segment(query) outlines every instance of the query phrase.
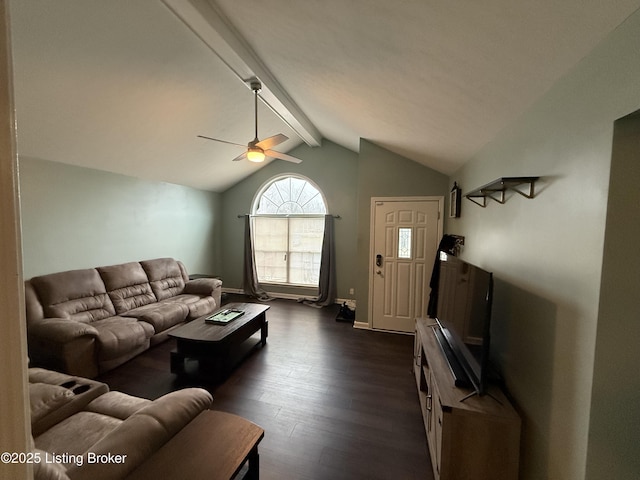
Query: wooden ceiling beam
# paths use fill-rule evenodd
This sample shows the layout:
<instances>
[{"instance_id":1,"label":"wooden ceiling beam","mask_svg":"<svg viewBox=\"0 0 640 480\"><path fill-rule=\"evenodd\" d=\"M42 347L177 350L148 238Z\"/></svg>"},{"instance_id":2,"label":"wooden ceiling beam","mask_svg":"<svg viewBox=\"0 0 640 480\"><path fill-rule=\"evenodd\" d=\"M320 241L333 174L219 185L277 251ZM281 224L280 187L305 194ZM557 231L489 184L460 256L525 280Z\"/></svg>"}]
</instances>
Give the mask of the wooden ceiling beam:
<instances>
[{"instance_id":1,"label":"wooden ceiling beam","mask_svg":"<svg viewBox=\"0 0 640 480\"><path fill-rule=\"evenodd\" d=\"M258 97L278 116L309 146L320 146L323 137L318 130L280 84L264 63L227 17L214 2L206 0L163 0L164 4L207 45L216 56L250 89L251 80L256 78L262 83L262 89Z\"/></svg>"}]
</instances>

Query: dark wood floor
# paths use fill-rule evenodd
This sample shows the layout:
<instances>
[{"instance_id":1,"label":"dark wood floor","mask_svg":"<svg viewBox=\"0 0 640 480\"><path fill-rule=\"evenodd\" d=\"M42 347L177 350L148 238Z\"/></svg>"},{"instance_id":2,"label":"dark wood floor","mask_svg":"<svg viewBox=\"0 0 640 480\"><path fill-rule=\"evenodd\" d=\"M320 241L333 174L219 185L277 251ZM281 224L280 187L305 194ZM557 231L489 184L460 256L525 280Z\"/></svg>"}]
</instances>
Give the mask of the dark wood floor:
<instances>
[{"instance_id":1,"label":"dark wood floor","mask_svg":"<svg viewBox=\"0 0 640 480\"><path fill-rule=\"evenodd\" d=\"M351 324L334 321L338 308L315 309L290 300L273 300L268 311L269 335L266 347L254 351L220 386L194 379L180 382L169 370L169 353L175 346L173 340L158 345L124 365L100 377L112 389L152 399L178 388L192 385L207 388L214 396L214 408L243 416L265 428L265 437L260 446L260 471L262 479L338 480L345 479L433 479L415 383L411 372L413 337L353 329Z\"/></svg>"}]
</instances>

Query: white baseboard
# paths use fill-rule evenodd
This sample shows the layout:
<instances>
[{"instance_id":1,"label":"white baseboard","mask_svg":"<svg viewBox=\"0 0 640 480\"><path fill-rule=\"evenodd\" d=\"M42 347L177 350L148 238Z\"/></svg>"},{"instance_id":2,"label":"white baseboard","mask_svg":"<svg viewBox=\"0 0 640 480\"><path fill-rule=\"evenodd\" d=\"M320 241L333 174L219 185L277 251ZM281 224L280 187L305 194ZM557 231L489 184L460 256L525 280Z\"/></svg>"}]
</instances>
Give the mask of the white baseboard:
<instances>
[{"instance_id":1,"label":"white baseboard","mask_svg":"<svg viewBox=\"0 0 640 480\"><path fill-rule=\"evenodd\" d=\"M273 292L265 291L270 297L282 299L297 300L305 298L309 298L304 295L283 293L281 292ZM222 293L244 294L244 290L240 289L224 287L222 289ZM340 305L346 302L351 302L355 307L355 300L349 299L336 298L334 303Z\"/></svg>"},{"instance_id":2,"label":"white baseboard","mask_svg":"<svg viewBox=\"0 0 640 480\"><path fill-rule=\"evenodd\" d=\"M353 327L354 328L356 329L371 330L371 329L368 323L366 322L359 322L355 321Z\"/></svg>"}]
</instances>

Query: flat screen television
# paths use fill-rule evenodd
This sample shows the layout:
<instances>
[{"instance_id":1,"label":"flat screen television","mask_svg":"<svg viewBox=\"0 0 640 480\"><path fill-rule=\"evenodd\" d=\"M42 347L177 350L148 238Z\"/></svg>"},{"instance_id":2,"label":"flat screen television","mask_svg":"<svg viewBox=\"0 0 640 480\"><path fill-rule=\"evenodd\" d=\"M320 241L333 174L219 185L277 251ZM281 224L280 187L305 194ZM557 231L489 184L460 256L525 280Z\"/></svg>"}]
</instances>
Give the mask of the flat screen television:
<instances>
[{"instance_id":1,"label":"flat screen television","mask_svg":"<svg viewBox=\"0 0 640 480\"><path fill-rule=\"evenodd\" d=\"M454 256L441 251L439 255L440 262L437 298L436 321L436 336L453 374L456 386L472 388L480 395L486 393L488 380L490 341L490 326L493 291L493 278L492 273L464 261Z\"/></svg>"}]
</instances>

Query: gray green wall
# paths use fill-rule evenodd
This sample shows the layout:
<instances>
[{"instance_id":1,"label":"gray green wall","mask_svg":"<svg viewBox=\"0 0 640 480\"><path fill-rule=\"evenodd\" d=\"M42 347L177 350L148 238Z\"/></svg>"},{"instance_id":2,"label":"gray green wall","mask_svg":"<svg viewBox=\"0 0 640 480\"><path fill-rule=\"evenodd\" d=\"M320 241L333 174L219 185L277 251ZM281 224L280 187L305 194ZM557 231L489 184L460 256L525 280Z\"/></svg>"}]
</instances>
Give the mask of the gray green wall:
<instances>
[{"instance_id":1,"label":"gray green wall","mask_svg":"<svg viewBox=\"0 0 640 480\"><path fill-rule=\"evenodd\" d=\"M638 478L640 474L640 435L638 431L640 424L640 381L637 373L640 362L638 343L640 336L640 303L637 296L640 291L640 257L633 246L640 243L640 203L638 196L640 181L640 113L636 113L615 123L607 215L594 367L588 450L587 479L592 480L607 478L625 479Z\"/></svg>"},{"instance_id":2,"label":"gray green wall","mask_svg":"<svg viewBox=\"0 0 640 480\"><path fill-rule=\"evenodd\" d=\"M78 268L85 268L167 256L182 260L190 273L208 273L218 271L219 243L216 237L219 228L221 203L218 194L166 183L148 181L101 171L30 158L19 158L24 277Z\"/></svg>"},{"instance_id":3,"label":"gray green wall","mask_svg":"<svg viewBox=\"0 0 640 480\"><path fill-rule=\"evenodd\" d=\"M637 331L638 307L629 301L613 309L612 281L629 282L638 287L637 259L628 266L613 257L603 256L605 228L613 250L625 228L620 218L606 225L608 200L613 208L630 209L625 221L637 223L638 183L624 194L617 190L623 185L619 177L609 186L614 121L639 108L640 96L640 13L635 13L520 118L513 123L450 179L466 192L502 176L539 175L544 178L536 185L537 197L530 200L513 193L504 206L492 201L484 209L464 199L461 219L448 220L446 231L467 236L462 257L494 272L496 280L492 336L492 350L521 412L524 426L521 462L521 479L576 480L587 478L637 478L638 470L632 473L628 466L638 466L639 429L624 428L625 422L638 426L640 380L634 372L616 372L606 364L611 357L615 364L640 365ZM603 328L619 323L628 333L618 346L601 336ZM637 156L624 159L627 169L638 169ZM627 250L637 258L632 241L638 238L637 224ZM622 427L621 433L602 426L612 421L612 428ZM606 378L611 375L625 375L625 381ZM624 349L626 357L622 362L616 349ZM633 206L619 201L622 194ZM629 401L629 392L635 392L635 401ZM618 319L623 312L629 320ZM637 324L630 329L631 317Z\"/></svg>"},{"instance_id":4,"label":"gray green wall","mask_svg":"<svg viewBox=\"0 0 640 480\"><path fill-rule=\"evenodd\" d=\"M358 176L357 183L358 197L357 201L358 209L357 264L357 322L369 323L368 310L370 251L370 223L371 197L428 196L447 196L448 188L448 177L436 171L387 150L366 139L361 139L358 163Z\"/></svg>"},{"instance_id":5,"label":"gray green wall","mask_svg":"<svg viewBox=\"0 0 640 480\"><path fill-rule=\"evenodd\" d=\"M276 160L222 194L224 228L222 234L223 252L222 269L225 288L242 288L243 240L243 221L237 216L249 213L255 194L268 181L279 174L290 173L304 175L318 185L328 201L330 213L341 216L335 221L338 297L344 299L356 298L358 322L367 322L368 296L368 265L370 197L375 196L445 196L448 186L448 177L382 148L367 140L362 140L359 154L345 149L325 139L321 147L311 148L302 145L290 153L304 160L298 165ZM301 290L281 289L281 293L300 294ZM355 289L355 295L348 293L351 288Z\"/></svg>"},{"instance_id":6,"label":"gray green wall","mask_svg":"<svg viewBox=\"0 0 640 480\"><path fill-rule=\"evenodd\" d=\"M638 342L638 256L633 247L638 234L638 155L623 146L629 142L637 146L636 130L616 130L616 145L613 141L613 122L640 108L640 13L634 14L542 98L449 179L363 140L358 155L326 141L320 149L300 147L292 153L306 160L300 166L277 161L220 195L32 159L20 160L25 277L54 271L167 255L185 260L190 271L221 273L226 286L241 288L242 222L236 215L248 213L256 190L271 177L286 172L296 172L311 178L327 195L330 211L343 217L336 221L339 271L339 296L348 298L348 289L355 285L359 321L366 321L369 253L369 203L371 196L446 195L455 180L465 192L502 176L540 175L536 198L529 200L513 193L503 206L491 201L484 209L464 199L461 219L446 219L445 232L466 235L463 257L494 272L496 280L492 338L494 356L523 418L521 479L575 480L609 478L637 478L640 437L638 429L640 380L634 369L640 362Z\"/></svg>"},{"instance_id":7,"label":"gray green wall","mask_svg":"<svg viewBox=\"0 0 640 480\"><path fill-rule=\"evenodd\" d=\"M276 176L288 173L292 173L305 176L318 186L327 200L329 213L341 216L333 222L336 246L337 278L337 293L340 298L354 298L348 293L350 288L355 288L356 277L355 272L357 225L356 194L358 157L356 153L325 140L320 147L312 148L302 145L288 153L304 160L300 165L282 161L274 161L229 189L222 194L223 213L222 246L224 254L222 260L222 277L226 288L242 289L243 243L244 222L237 216L250 213L253 200L259 189L268 181ZM284 293L311 295L315 292L296 289L279 289Z\"/></svg>"}]
</instances>

